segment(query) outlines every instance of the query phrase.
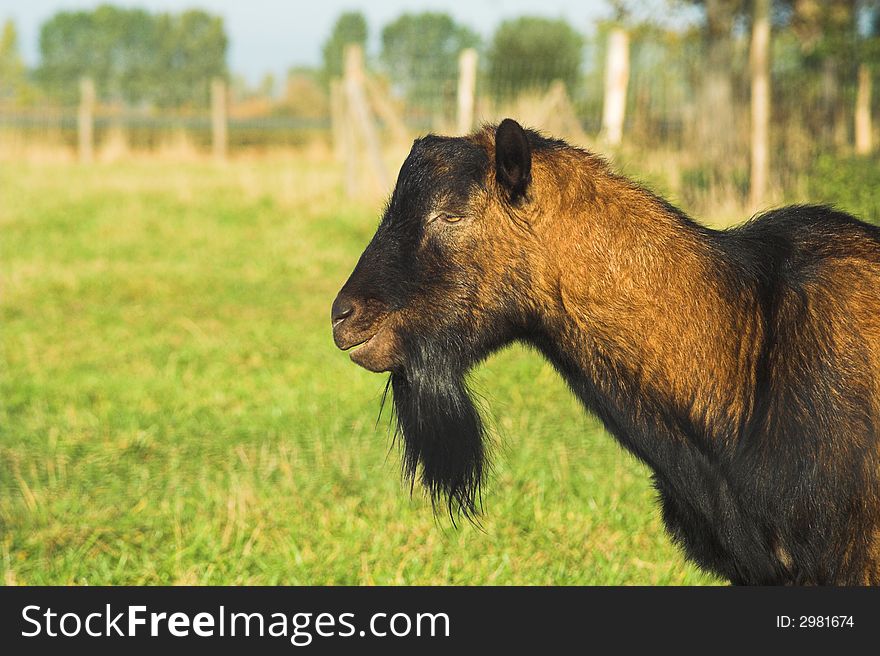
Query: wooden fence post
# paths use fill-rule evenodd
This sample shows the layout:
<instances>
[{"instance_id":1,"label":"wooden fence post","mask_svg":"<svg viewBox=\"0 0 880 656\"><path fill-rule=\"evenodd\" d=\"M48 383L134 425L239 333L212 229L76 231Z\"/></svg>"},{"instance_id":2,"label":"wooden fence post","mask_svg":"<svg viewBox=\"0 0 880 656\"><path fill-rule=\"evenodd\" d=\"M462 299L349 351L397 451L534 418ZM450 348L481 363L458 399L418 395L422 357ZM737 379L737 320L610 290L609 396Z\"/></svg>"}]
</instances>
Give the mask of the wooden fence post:
<instances>
[{"instance_id":1,"label":"wooden fence post","mask_svg":"<svg viewBox=\"0 0 880 656\"><path fill-rule=\"evenodd\" d=\"M770 103L770 0L754 0L754 13L750 54L751 80L751 158L750 181L750 205L755 210L760 209L765 201L769 177L769 137Z\"/></svg>"},{"instance_id":2,"label":"wooden fence post","mask_svg":"<svg viewBox=\"0 0 880 656\"><path fill-rule=\"evenodd\" d=\"M610 146L618 146L622 140L626 106L626 99L630 65L629 60L629 34L622 28L617 27L612 29L609 35L606 68L602 128L603 139Z\"/></svg>"},{"instance_id":3,"label":"wooden fence post","mask_svg":"<svg viewBox=\"0 0 880 656\"><path fill-rule=\"evenodd\" d=\"M872 94L872 82L870 65L861 62L858 71L858 79L855 116L855 149L857 154L862 155L870 154L873 149L872 136L871 98Z\"/></svg>"},{"instance_id":4,"label":"wooden fence post","mask_svg":"<svg viewBox=\"0 0 880 656\"><path fill-rule=\"evenodd\" d=\"M214 158L219 161L226 160L228 139L227 112L227 101L226 82L221 78L214 78L211 83L211 113L212 135L212 150Z\"/></svg>"},{"instance_id":5,"label":"wooden fence post","mask_svg":"<svg viewBox=\"0 0 880 656\"><path fill-rule=\"evenodd\" d=\"M346 122L352 123L366 151L366 156L372 170L374 179L381 193L385 193L389 189L390 180L383 161L377 131L368 106L365 93L364 55L361 46L356 44L350 44L345 47L344 54L344 84L348 114Z\"/></svg>"},{"instance_id":6,"label":"wooden fence post","mask_svg":"<svg viewBox=\"0 0 880 656\"><path fill-rule=\"evenodd\" d=\"M457 92L457 134L462 135L468 134L473 129L478 56L476 50L472 48L465 48L459 55L459 72Z\"/></svg>"},{"instance_id":7,"label":"wooden fence post","mask_svg":"<svg viewBox=\"0 0 880 656\"><path fill-rule=\"evenodd\" d=\"M84 163L91 163L94 158L94 110L96 97L94 81L90 78L85 77L80 80L80 102L78 112L78 152L79 160Z\"/></svg>"}]
</instances>

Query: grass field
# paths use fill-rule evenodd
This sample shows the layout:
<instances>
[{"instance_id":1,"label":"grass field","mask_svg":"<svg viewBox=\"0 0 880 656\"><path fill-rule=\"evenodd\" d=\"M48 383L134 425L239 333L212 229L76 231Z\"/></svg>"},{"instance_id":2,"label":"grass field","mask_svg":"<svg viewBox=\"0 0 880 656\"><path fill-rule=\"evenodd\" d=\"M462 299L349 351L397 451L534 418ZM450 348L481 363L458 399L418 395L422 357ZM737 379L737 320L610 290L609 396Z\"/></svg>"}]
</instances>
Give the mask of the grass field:
<instances>
[{"instance_id":1,"label":"grass field","mask_svg":"<svg viewBox=\"0 0 880 656\"><path fill-rule=\"evenodd\" d=\"M228 163L142 161L82 167L62 162L0 165L0 580L13 584L701 584L716 582L686 563L664 534L647 472L580 409L551 368L533 354L515 347L491 359L474 377L494 426L495 472L488 486L482 530L466 524L456 529L417 493L412 499L399 478L399 455L388 439L387 418L375 423L385 377L362 371L332 346L328 306L376 225L378 206L345 204L330 162L288 156Z\"/></svg>"}]
</instances>

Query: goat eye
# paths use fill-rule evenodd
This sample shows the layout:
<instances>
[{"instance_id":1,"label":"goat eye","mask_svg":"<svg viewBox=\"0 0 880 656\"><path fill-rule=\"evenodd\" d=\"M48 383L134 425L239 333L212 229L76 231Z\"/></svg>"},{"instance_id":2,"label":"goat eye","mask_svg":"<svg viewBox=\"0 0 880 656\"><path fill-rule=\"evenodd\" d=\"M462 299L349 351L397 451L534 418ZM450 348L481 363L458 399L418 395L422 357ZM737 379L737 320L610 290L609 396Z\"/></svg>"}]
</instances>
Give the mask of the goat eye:
<instances>
[{"instance_id":1,"label":"goat eye","mask_svg":"<svg viewBox=\"0 0 880 656\"><path fill-rule=\"evenodd\" d=\"M447 223L456 223L460 221L463 217L454 215L444 214L440 214L440 218Z\"/></svg>"}]
</instances>

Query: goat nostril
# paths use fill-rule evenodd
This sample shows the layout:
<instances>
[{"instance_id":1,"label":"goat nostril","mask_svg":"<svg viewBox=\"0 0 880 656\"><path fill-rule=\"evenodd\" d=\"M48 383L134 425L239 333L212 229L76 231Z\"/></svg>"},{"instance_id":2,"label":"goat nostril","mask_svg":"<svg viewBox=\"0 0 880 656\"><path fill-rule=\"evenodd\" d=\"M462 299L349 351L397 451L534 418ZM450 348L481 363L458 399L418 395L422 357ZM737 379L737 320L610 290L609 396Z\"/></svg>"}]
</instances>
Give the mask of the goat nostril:
<instances>
[{"instance_id":1,"label":"goat nostril","mask_svg":"<svg viewBox=\"0 0 880 656\"><path fill-rule=\"evenodd\" d=\"M350 300L337 297L332 306L331 311L331 318L334 325L341 322L352 314L354 310L354 305Z\"/></svg>"}]
</instances>

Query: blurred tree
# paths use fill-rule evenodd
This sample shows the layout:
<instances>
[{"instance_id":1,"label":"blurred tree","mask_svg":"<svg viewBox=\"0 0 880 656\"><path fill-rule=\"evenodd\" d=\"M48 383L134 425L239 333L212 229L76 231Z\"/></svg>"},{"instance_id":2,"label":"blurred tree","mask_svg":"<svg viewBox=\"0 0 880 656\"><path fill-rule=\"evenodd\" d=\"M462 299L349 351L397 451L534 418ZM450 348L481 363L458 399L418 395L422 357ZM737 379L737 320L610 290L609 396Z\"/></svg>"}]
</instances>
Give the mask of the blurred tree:
<instances>
[{"instance_id":1,"label":"blurred tree","mask_svg":"<svg viewBox=\"0 0 880 656\"><path fill-rule=\"evenodd\" d=\"M226 54L228 42L222 18L210 14L202 10L188 10L180 14L161 13L157 18L158 47L155 86L153 97L159 106L206 106L209 102L211 79L215 77L228 77Z\"/></svg>"},{"instance_id":2,"label":"blurred tree","mask_svg":"<svg viewBox=\"0 0 880 656\"><path fill-rule=\"evenodd\" d=\"M488 53L489 79L493 94L497 98L510 98L525 90L546 88L554 80L562 80L571 92L578 80L582 59L583 37L563 19L555 20L536 17L522 17L501 23L494 33Z\"/></svg>"},{"instance_id":3,"label":"blurred tree","mask_svg":"<svg viewBox=\"0 0 880 656\"><path fill-rule=\"evenodd\" d=\"M365 48L368 33L367 24L363 14L359 12L345 12L339 16L328 38L323 45L323 68L322 75L324 83L328 84L332 78L341 76L343 71L343 51L345 46L349 44L358 44Z\"/></svg>"},{"instance_id":4,"label":"blurred tree","mask_svg":"<svg viewBox=\"0 0 880 656\"><path fill-rule=\"evenodd\" d=\"M622 22L629 17L629 8L627 0L607 0L612 13L611 21Z\"/></svg>"},{"instance_id":5,"label":"blurred tree","mask_svg":"<svg viewBox=\"0 0 880 656\"><path fill-rule=\"evenodd\" d=\"M864 21L859 24L864 26L863 35L871 37L876 37L880 36L880 0L864 0L861 2L859 18Z\"/></svg>"},{"instance_id":6,"label":"blurred tree","mask_svg":"<svg viewBox=\"0 0 880 656\"><path fill-rule=\"evenodd\" d=\"M167 14L155 15L139 9L125 9L104 5L92 11L59 12L42 25L40 35L41 62L35 77L48 95L62 102L72 104L77 102L79 79L84 76L93 77L100 98L133 104L151 102L163 105L206 104L210 77L226 74L226 54L227 40L221 19L199 10L192 10L177 15Z\"/></svg>"},{"instance_id":7,"label":"blurred tree","mask_svg":"<svg viewBox=\"0 0 880 656\"><path fill-rule=\"evenodd\" d=\"M101 93L103 98L116 101L135 102L141 101L148 96L154 83L154 55L156 44L155 21L149 13L140 9L122 9L107 5L96 8L93 17L97 52L101 58L98 63L101 80Z\"/></svg>"},{"instance_id":8,"label":"blurred tree","mask_svg":"<svg viewBox=\"0 0 880 656\"><path fill-rule=\"evenodd\" d=\"M654 24L657 17L658 7L663 11L663 15L669 16L668 10L664 7L651 0L605 0L611 11L610 20L619 24L637 23L635 24Z\"/></svg>"},{"instance_id":9,"label":"blurred tree","mask_svg":"<svg viewBox=\"0 0 880 656\"><path fill-rule=\"evenodd\" d=\"M17 30L13 21L9 19L4 23L0 39L0 101L22 101L27 86L26 69L19 51Z\"/></svg>"},{"instance_id":10,"label":"blurred tree","mask_svg":"<svg viewBox=\"0 0 880 656\"><path fill-rule=\"evenodd\" d=\"M79 77L86 76L93 78L102 98L130 102L143 100L152 85L156 44L154 18L145 11L137 9L125 9L104 5L91 12L60 12L43 25L40 34L41 64L37 71L37 78L49 95L66 102L75 102L78 92Z\"/></svg>"},{"instance_id":11,"label":"blurred tree","mask_svg":"<svg viewBox=\"0 0 880 656\"><path fill-rule=\"evenodd\" d=\"M734 60L733 35L736 21L745 14L747 7L745 0L683 0L690 4L699 6L704 10L703 35L704 58L702 62L698 93L698 106L699 116L696 126L696 140L710 159L718 163L729 162L737 140L733 91L734 86L732 61Z\"/></svg>"},{"instance_id":12,"label":"blurred tree","mask_svg":"<svg viewBox=\"0 0 880 656\"><path fill-rule=\"evenodd\" d=\"M448 14L426 12L418 14L404 14L383 28L381 59L393 85L403 92L408 102L414 105L426 107L436 106L438 98L455 93L458 74L458 55L464 48L479 46L480 37L466 26L456 23Z\"/></svg>"},{"instance_id":13,"label":"blurred tree","mask_svg":"<svg viewBox=\"0 0 880 656\"><path fill-rule=\"evenodd\" d=\"M59 12L41 26L39 41L41 62L35 73L36 79L49 96L62 102L72 104L78 100L79 78L87 75L93 77L103 87L103 80L99 80L100 72L100 62L104 59L98 51L94 37L95 25L93 13L84 11Z\"/></svg>"},{"instance_id":14,"label":"blurred tree","mask_svg":"<svg viewBox=\"0 0 880 656\"><path fill-rule=\"evenodd\" d=\"M791 12L790 25L800 43L806 69L820 70L821 85L819 92L819 123L816 134L838 146L844 146L848 139L848 114L843 96L844 80L854 79L857 62L859 58L858 19L860 5L873 4L854 0L777 0Z\"/></svg>"},{"instance_id":15,"label":"blurred tree","mask_svg":"<svg viewBox=\"0 0 880 656\"><path fill-rule=\"evenodd\" d=\"M824 50L833 50L835 46L841 45L840 41L852 35L857 27L856 16L859 4L858 0L777 0L781 6L787 8L791 14L790 26L799 39L803 50L808 55Z\"/></svg>"}]
</instances>

